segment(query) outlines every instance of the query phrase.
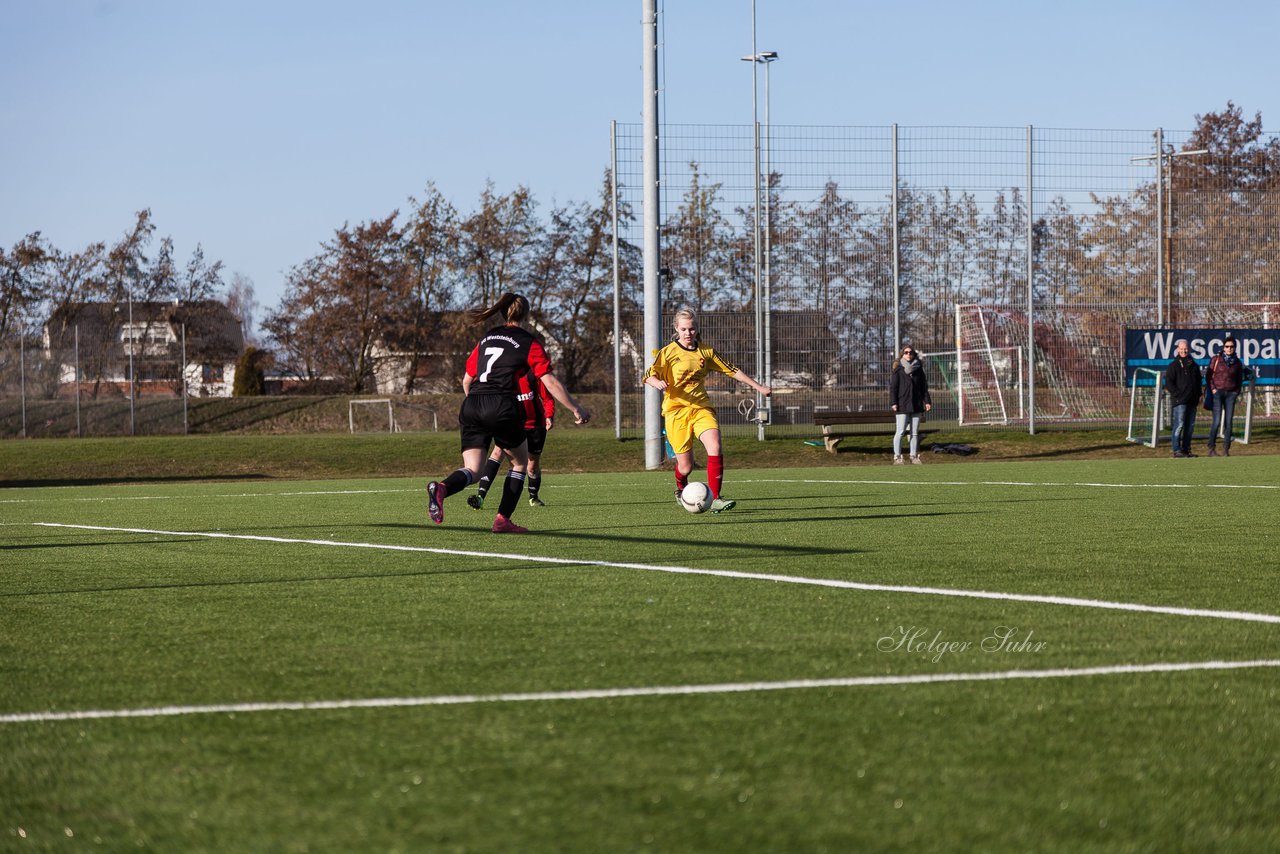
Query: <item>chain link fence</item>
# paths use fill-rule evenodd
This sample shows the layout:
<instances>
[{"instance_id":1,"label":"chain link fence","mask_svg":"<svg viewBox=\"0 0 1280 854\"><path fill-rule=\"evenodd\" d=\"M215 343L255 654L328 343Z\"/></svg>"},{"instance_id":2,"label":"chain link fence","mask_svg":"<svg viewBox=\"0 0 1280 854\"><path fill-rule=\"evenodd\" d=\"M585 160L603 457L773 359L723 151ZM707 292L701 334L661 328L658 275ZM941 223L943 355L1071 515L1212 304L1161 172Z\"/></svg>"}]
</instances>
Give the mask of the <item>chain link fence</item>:
<instances>
[{"instance_id":1,"label":"chain link fence","mask_svg":"<svg viewBox=\"0 0 1280 854\"><path fill-rule=\"evenodd\" d=\"M1122 354L1126 327L1272 327L1280 298L1280 138L1262 133L1247 141L1162 130L1076 130L1039 128L774 126L668 125L662 129L660 213L663 328L683 305L699 310L704 338L749 374L774 386L768 431L776 435L812 435L815 412L884 408L888 375L898 344L909 343L926 355L937 420L1000 424L1122 421L1126 414ZM188 397L227 382L228 377L193 375L175 340L134 342L137 363L129 366L117 323L94 332L10 322L0 344L0 436L89 435L185 431ZM621 269L618 411L624 434L636 437L643 429L642 283L637 272L642 188L642 127L619 123L614 134ZM730 432L754 429L754 396L722 376L709 383L722 423ZM757 207L756 154L763 177ZM214 359L200 370L222 370Z\"/></svg>"},{"instance_id":2,"label":"chain link fence","mask_svg":"<svg viewBox=\"0 0 1280 854\"><path fill-rule=\"evenodd\" d=\"M1275 272L1280 251L1280 139L1267 134L1241 150L1202 152L1192 131L953 127L777 127L761 129L761 243L760 287L754 261L757 214L755 182L756 135L750 126L665 126L661 132L661 288L665 327L681 305L699 310L704 340L774 387L769 433L810 435L814 412L885 407L888 374L899 342L927 354L937 420L1004 425L1042 418L1051 423L1122 421L1128 413L1122 359L1126 326L1270 325L1278 312L1246 307L1280 299ZM643 417L639 380L648 355L640 352L642 287L634 276L623 276L622 368L620 409L624 433L637 436ZM618 124L614 139L621 208L639 209L642 194L641 127ZM742 391L718 381L714 389L721 423L731 431L748 429L751 410ZM624 221L619 238L634 246L643 242L638 221ZM758 298L765 310L760 330L753 321ZM965 401L966 368L976 388ZM983 386L996 400L978 399Z\"/></svg>"}]
</instances>

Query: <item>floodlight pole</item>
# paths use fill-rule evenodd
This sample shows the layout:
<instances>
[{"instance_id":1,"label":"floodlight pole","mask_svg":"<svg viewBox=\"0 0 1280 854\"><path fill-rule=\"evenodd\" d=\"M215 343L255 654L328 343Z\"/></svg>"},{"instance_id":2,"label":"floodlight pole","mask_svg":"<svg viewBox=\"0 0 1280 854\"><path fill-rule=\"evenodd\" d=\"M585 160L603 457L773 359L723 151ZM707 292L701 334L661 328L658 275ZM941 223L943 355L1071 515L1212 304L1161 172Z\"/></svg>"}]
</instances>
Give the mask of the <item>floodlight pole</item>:
<instances>
[{"instance_id":1,"label":"floodlight pole","mask_svg":"<svg viewBox=\"0 0 1280 854\"><path fill-rule=\"evenodd\" d=\"M659 234L659 126L658 119L657 0L643 0L642 34L643 40L643 200L644 345L646 357L661 348L661 296L659 290L660 239ZM644 384L644 412L645 464L647 469L657 469L662 465L664 454L661 408L662 393Z\"/></svg>"},{"instance_id":2,"label":"floodlight pole","mask_svg":"<svg viewBox=\"0 0 1280 854\"><path fill-rule=\"evenodd\" d=\"M754 195L753 263L754 279L753 297L755 321L756 349L755 377L763 380L764 368L764 359L762 347L763 318L762 291L761 214L761 160L760 127L758 115L758 83L757 64L761 61L756 44L756 2L752 0L752 46L750 55L739 57L743 61L750 62L752 69L752 96L754 171ZM754 413L759 414L762 410L764 396L756 392ZM757 420L757 440L764 440L764 421Z\"/></svg>"},{"instance_id":3,"label":"floodlight pole","mask_svg":"<svg viewBox=\"0 0 1280 854\"><path fill-rule=\"evenodd\" d=\"M765 385L771 385L772 364L771 355L771 263L771 219L769 193L769 65L779 57L776 51L757 52L756 47L756 4L752 2L752 53L739 59L752 63L753 81L752 90L754 173L754 227L753 231L755 330L756 336L756 378ZM762 165L761 127L758 117L758 93L757 64L765 65L765 88L764 199L762 207ZM765 437L765 424L770 420L764 396L757 391L755 401L754 414L757 426L757 439L763 441Z\"/></svg>"},{"instance_id":4,"label":"floodlight pole","mask_svg":"<svg viewBox=\"0 0 1280 854\"><path fill-rule=\"evenodd\" d=\"M764 64L765 74L764 103L764 215L763 283L762 296L764 369L760 381L767 386L772 386L771 307L771 239L772 227L771 204L771 174L770 74L770 65L779 58L777 51L766 51L758 54L758 60ZM766 418L771 423L771 404L769 399L765 399L763 404L767 407ZM765 421L761 421L759 426L762 434Z\"/></svg>"}]
</instances>

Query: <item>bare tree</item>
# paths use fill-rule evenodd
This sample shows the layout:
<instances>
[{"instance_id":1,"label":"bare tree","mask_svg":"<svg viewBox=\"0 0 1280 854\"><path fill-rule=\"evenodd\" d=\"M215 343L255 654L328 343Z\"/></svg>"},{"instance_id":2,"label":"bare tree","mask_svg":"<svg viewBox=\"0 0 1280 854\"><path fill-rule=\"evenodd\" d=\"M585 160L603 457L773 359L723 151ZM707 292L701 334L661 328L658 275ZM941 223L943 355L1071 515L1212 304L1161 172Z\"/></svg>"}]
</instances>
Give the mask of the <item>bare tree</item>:
<instances>
[{"instance_id":1,"label":"bare tree","mask_svg":"<svg viewBox=\"0 0 1280 854\"><path fill-rule=\"evenodd\" d=\"M89 245L82 252L69 254L54 250L50 260L49 284L44 301L46 344L52 357L47 361L44 379L46 397L53 397L57 392L61 364L71 363L75 357L76 328L80 319L77 309L97 294L101 294L106 252L106 244L100 242Z\"/></svg>"},{"instance_id":2,"label":"bare tree","mask_svg":"<svg viewBox=\"0 0 1280 854\"><path fill-rule=\"evenodd\" d=\"M255 297L255 288L252 279L243 273L237 272L232 274L224 298L225 303L240 325L242 336L247 345L257 345L254 320L260 305Z\"/></svg>"},{"instance_id":3,"label":"bare tree","mask_svg":"<svg viewBox=\"0 0 1280 854\"><path fill-rule=\"evenodd\" d=\"M1280 137L1264 137L1260 113L1246 121L1240 108L1229 101L1225 110L1198 115L1196 128L1183 146L1184 151L1208 151L1205 155L1171 158L1167 166L1166 252L1170 307L1185 300L1206 303L1220 300L1223 292L1235 292L1243 300L1272 300L1276 295L1274 270L1280 261Z\"/></svg>"},{"instance_id":4,"label":"bare tree","mask_svg":"<svg viewBox=\"0 0 1280 854\"><path fill-rule=\"evenodd\" d=\"M460 264L460 232L457 211L432 183L428 183L422 201L410 196L412 211L404 231L404 250L407 263L411 297L406 316L396 319L405 334L396 336L408 346L409 356L405 390L412 393L424 361L429 359L424 352L429 342L448 339L443 312L452 306L456 272Z\"/></svg>"},{"instance_id":5,"label":"bare tree","mask_svg":"<svg viewBox=\"0 0 1280 854\"><path fill-rule=\"evenodd\" d=\"M612 330L611 176L606 173L597 205L583 204L553 210L551 224L546 230L535 264L539 285L536 292L538 314L555 336L558 351L556 373L572 387L583 388L590 372L609 356Z\"/></svg>"},{"instance_id":6,"label":"bare tree","mask_svg":"<svg viewBox=\"0 0 1280 854\"><path fill-rule=\"evenodd\" d=\"M464 220L460 227L459 253L461 266L471 285L466 301L473 305L489 305L505 291L520 288L527 277L522 265L527 261L526 249L538 238L540 226L535 216L536 204L527 188L519 186L509 194L500 195L495 192L492 182L488 182L480 196L480 209Z\"/></svg>"},{"instance_id":7,"label":"bare tree","mask_svg":"<svg viewBox=\"0 0 1280 854\"><path fill-rule=\"evenodd\" d=\"M665 230L668 237L663 259L672 276L668 300L671 307L688 306L700 311L717 305L726 300L731 266L728 256L730 226L719 208L722 184L718 183L704 184L697 161L689 163L690 179L681 203Z\"/></svg>"},{"instance_id":8,"label":"bare tree","mask_svg":"<svg viewBox=\"0 0 1280 854\"><path fill-rule=\"evenodd\" d=\"M355 393L371 388L375 378L375 344L385 333L393 319L404 315L411 301L410 287L411 277L405 258L402 235L395 225L397 211L384 219L351 227L344 225L330 242L322 245L322 253L291 271L282 305L268 316L265 326L284 350L284 364L313 382L323 375L332 375L341 387Z\"/></svg>"}]
</instances>

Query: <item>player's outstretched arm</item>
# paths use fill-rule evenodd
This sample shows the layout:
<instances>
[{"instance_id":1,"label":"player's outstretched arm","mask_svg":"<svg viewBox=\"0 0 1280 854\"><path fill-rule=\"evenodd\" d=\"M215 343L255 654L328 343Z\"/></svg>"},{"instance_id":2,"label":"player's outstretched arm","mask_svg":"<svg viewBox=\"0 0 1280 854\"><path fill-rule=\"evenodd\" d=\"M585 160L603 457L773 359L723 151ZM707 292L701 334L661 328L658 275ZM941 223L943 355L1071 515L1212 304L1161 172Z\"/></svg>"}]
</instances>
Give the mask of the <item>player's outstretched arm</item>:
<instances>
[{"instance_id":1,"label":"player's outstretched arm","mask_svg":"<svg viewBox=\"0 0 1280 854\"><path fill-rule=\"evenodd\" d=\"M574 415L576 424L585 424L590 420L591 416L590 412L576 401L560 381L552 373L547 373L540 378L553 397L571 411Z\"/></svg>"},{"instance_id":2,"label":"player's outstretched arm","mask_svg":"<svg viewBox=\"0 0 1280 854\"><path fill-rule=\"evenodd\" d=\"M749 386L754 390L767 397L771 395L771 387L763 385L757 382L743 371L739 369L732 377L736 381L743 383Z\"/></svg>"}]
</instances>

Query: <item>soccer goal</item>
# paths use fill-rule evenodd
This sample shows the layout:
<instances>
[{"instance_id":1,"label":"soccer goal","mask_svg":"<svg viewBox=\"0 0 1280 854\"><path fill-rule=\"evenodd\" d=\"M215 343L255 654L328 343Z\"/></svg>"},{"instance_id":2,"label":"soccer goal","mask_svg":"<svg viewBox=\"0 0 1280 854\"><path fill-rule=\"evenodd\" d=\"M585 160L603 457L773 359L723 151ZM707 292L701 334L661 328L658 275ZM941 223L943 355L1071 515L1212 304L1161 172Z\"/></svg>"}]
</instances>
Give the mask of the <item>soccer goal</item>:
<instances>
[{"instance_id":1,"label":"soccer goal","mask_svg":"<svg viewBox=\"0 0 1280 854\"><path fill-rule=\"evenodd\" d=\"M351 433L364 432L400 432L400 428L395 418L391 399L350 399L349 404L349 425Z\"/></svg>"},{"instance_id":2,"label":"soccer goal","mask_svg":"<svg viewBox=\"0 0 1280 854\"><path fill-rule=\"evenodd\" d=\"M1162 404L1163 380L1163 371L1147 368L1136 368L1131 381L1130 402L1128 423L1127 440L1153 448L1157 447L1159 435L1165 420ZM1134 430L1142 430L1145 434L1139 437ZM1146 434L1148 424L1150 428L1149 438Z\"/></svg>"},{"instance_id":3,"label":"soccer goal","mask_svg":"<svg viewBox=\"0 0 1280 854\"><path fill-rule=\"evenodd\" d=\"M1160 369L1136 368L1131 381L1130 401L1127 440L1153 448L1158 446L1159 436L1169 419L1165 398L1163 394L1163 373ZM1247 368L1244 372L1242 387L1237 400L1235 416L1231 428L1241 422L1238 436L1233 429L1233 441L1246 445L1250 444L1253 415L1253 403L1256 375L1253 370ZM1228 425L1222 424L1219 429L1219 439ZM1212 418L1206 411L1203 417ZM1142 435L1137 435L1136 430L1142 431ZM1240 407L1242 403L1244 408L1241 414ZM1208 430L1212 430L1211 419Z\"/></svg>"},{"instance_id":4,"label":"soccer goal","mask_svg":"<svg viewBox=\"0 0 1280 854\"><path fill-rule=\"evenodd\" d=\"M924 361L936 369L943 382L953 393L957 408L957 423L962 424L1009 424L1011 420L1024 420L1026 395L1022 349L1018 347L986 347L979 349L955 350L920 354Z\"/></svg>"}]
</instances>

